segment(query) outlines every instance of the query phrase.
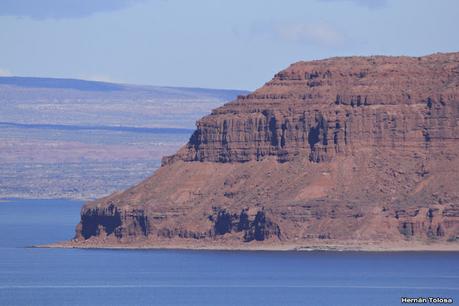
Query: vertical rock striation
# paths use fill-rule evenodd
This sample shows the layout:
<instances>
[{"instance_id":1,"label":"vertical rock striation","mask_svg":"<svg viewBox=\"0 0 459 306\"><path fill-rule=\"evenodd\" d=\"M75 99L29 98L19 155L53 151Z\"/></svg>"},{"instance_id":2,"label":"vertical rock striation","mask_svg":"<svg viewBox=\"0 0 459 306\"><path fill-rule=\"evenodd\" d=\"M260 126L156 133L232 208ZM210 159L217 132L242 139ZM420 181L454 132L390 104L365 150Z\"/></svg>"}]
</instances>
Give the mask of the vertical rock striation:
<instances>
[{"instance_id":1,"label":"vertical rock striation","mask_svg":"<svg viewBox=\"0 0 459 306\"><path fill-rule=\"evenodd\" d=\"M82 218L77 230L77 243L131 243L138 240L150 245L199 240L207 244L218 243L226 245L263 244L290 244L300 246L328 241L353 244L359 241L375 242L428 243L439 241L454 243L459 239L459 158L459 52L418 57L348 57L296 63L279 73L261 88L219 108L197 122L197 128L186 145L174 155L163 158L162 167L150 178L126 191L87 204L82 211Z\"/></svg>"}]
</instances>

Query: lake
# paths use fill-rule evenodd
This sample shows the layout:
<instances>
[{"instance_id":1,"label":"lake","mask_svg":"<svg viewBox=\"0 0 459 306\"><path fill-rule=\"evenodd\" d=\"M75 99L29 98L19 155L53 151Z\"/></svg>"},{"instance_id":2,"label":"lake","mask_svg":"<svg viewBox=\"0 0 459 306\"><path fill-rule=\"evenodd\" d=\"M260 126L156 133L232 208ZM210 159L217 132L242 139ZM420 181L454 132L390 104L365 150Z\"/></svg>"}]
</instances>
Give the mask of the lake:
<instances>
[{"instance_id":1,"label":"lake","mask_svg":"<svg viewBox=\"0 0 459 306\"><path fill-rule=\"evenodd\" d=\"M452 297L457 305L459 300L459 254L448 252L409 252L389 253L367 252L250 252L158 250L103 250L47 249L27 248L32 245L48 243L73 238L82 202L63 200L9 200L0 204L0 305L316 305L401 305L400 297Z\"/></svg>"}]
</instances>

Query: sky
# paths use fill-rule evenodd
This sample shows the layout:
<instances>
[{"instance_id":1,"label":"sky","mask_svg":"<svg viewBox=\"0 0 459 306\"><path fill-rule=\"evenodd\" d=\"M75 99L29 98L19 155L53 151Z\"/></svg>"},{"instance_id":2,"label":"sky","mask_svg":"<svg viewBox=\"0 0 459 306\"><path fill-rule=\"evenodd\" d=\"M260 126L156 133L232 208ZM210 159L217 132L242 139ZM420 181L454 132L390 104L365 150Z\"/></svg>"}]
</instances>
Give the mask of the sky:
<instances>
[{"instance_id":1,"label":"sky","mask_svg":"<svg viewBox=\"0 0 459 306\"><path fill-rule=\"evenodd\" d=\"M0 75L76 78L148 85L238 89L254 90L270 80L274 74L297 61L319 59L336 56L365 55L405 55L418 56L438 52L459 52L459 1L453 0L243 0L0 0Z\"/></svg>"}]
</instances>

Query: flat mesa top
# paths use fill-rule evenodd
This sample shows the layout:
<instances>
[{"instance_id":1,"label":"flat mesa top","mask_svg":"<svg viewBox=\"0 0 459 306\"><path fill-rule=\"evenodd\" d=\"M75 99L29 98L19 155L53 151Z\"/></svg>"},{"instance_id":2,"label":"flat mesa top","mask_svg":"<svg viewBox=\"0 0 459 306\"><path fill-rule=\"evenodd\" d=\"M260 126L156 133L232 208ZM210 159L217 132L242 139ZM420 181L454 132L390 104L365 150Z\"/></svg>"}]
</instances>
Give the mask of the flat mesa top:
<instances>
[{"instance_id":1,"label":"flat mesa top","mask_svg":"<svg viewBox=\"0 0 459 306\"><path fill-rule=\"evenodd\" d=\"M296 102L300 100L310 103L327 104L344 102L359 97L368 105L377 104L406 104L425 103L428 98L445 102L459 99L459 52L454 53L439 53L421 57L389 56L351 57L338 57L321 60L296 62L275 75L273 79L249 95L241 97L228 107L250 103L283 103Z\"/></svg>"}]
</instances>

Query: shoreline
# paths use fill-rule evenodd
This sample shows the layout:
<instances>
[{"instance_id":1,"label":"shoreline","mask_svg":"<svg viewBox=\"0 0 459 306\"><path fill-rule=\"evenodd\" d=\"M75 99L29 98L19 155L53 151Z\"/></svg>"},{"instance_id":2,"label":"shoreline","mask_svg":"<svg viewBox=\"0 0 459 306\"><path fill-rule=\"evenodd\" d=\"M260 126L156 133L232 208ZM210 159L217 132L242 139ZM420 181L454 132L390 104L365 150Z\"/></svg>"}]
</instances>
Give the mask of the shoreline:
<instances>
[{"instance_id":1,"label":"shoreline","mask_svg":"<svg viewBox=\"0 0 459 306\"><path fill-rule=\"evenodd\" d=\"M97 243L77 243L69 241L55 243L29 246L32 248L72 249L129 250L166 250L221 251L245 251L250 252L254 251L285 252L309 252L313 251L330 252L459 252L459 244L455 243L416 244L406 245L383 244L379 245L353 244L346 245L332 244L325 244L321 245L317 244L307 245L281 244L275 245L271 244L261 245L237 245L231 246L218 244L214 245L195 244L197 245L185 244L160 243L155 245L149 244L137 244L133 243L129 244Z\"/></svg>"}]
</instances>

